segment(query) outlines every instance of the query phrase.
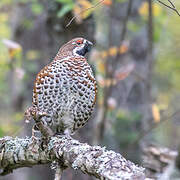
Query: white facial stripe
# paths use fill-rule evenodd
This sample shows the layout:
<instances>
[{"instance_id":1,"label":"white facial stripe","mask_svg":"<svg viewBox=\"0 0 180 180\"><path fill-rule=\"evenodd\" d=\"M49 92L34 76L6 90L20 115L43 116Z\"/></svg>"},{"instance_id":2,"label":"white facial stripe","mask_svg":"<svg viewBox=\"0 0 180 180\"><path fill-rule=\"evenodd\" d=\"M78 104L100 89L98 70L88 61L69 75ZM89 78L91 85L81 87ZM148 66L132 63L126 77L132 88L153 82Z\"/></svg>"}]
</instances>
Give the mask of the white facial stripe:
<instances>
[{"instance_id":1,"label":"white facial stripe","mask_svg":"<svg viewBox=\"0 0 180 180\"><path fill-rule=\"evenodd\" d=\"M84 38L83 44L86 44L87 40L85 39Z\"/></svg>"},{"instance_id":2,"label":"white facial stripe","mask_svg":"<svg viewBox=\"0 0 180 180\"><path fill-rule=\"evenodd\" d=\"M76 53L76 52L84 47L84 45L81 47L77 47L73 49L73 55L75 56L77 56L84 57L80 55Z\"/></svg>"}]
</instances>

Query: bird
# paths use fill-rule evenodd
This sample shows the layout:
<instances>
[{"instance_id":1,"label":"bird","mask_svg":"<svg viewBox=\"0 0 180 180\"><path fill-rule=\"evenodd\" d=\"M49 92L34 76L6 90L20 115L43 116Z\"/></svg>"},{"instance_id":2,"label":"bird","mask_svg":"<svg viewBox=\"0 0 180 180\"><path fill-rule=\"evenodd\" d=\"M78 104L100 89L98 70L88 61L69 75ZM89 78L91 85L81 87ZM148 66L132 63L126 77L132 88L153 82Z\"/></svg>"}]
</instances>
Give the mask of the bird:
<instances>
[{"instance_id":1,"label":"bird","mask_svg":"<svg viewBox=\"0 0 180 180\"><path fill-rule=\"evenodd\" d=\"M89 41L82 37L78 37L71 40L63 45L59 50L55 58L38 73L35 80L34 85L33 91L32 106L25 111L25 116L27 120L32 119L38 119L49 128L50 128L53 134L63 134L72 135L79 129L84 126L91 116L96 102L97 92L97 84L90 65L89 65L85 56L90 50L93 44Z\"/></svg>"}]
</instances>

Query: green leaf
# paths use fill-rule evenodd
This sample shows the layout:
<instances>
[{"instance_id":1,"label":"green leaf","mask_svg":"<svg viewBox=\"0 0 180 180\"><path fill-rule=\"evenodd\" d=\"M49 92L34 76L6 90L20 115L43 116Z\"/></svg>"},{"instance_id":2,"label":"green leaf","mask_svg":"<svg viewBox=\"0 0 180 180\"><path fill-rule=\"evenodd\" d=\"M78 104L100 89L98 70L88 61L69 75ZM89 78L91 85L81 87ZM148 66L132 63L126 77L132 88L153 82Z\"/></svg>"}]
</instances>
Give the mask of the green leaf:
<instances>
[{"instance_id":1,"label":"green leaf","mask_svg":"<svg viewBox=\"0 0 180 180\"><path fill-rule=\"evenodd\" d=\"M131 32L135 32L139 31L139 30L141 27L142 26L136 23L138 22L128 21L128 30L133 31Z\"/></svg>"},{"instance_id":2,"label":"green leaf","mask_svg":"<svg viewBox=\"0 0 180 180\"><path fill-rule=\"evenodd\" d=\"M57 17L61 18L62 17L67 13L73 9L74 5L72 4L67 4L69 5L64 5L58 13L57 12Z\"/></svg>"},{"instance_id":3,"label":"green leaf","mask_svg":"<svg viewBox=\"0 0 180 180\"><path fill-rule=\"evenodd\" d=\"M56 0L56 2L64 4L73 4L73 0Z\"/></svg>"},{"instance_id":4,"label":"green leaf","mask_svg":"<svg viewBox=\"0 0 180 180\"><path fill-rule=\"evenodd\" d=\"M162 29L159 28L161 27L155 27L154 30L153 38L154 42L158 42L159 41L162 30Z\"/></svg>"},{"instance_id":5,"label":"green leaf","mask_svg":"<svg viewBox=\"0 0 180 180\"><path fill-rule=\"evenodd\" d=\"M37 3L33 3L31 6L32 12L36 15L37 15L41 14L43 10L43 6L41 4Z\"/></svg>"},{"instance_id":6,"label":"green leaf","mask_svg":"<svg viewBox=\"0 0 180 180\"><path fill-rule=\"evenodd\" d=\"M6 134L5 133L3 129L3 128L0 127L0 137L2 137Z\"/></svg>"},{"instance_id":7,"label":"green leaf","mask_svg":"<svg viewBox=\"0 0 180 180\"><path fill-rule=\"evenodd\" d=\"M23 26L27 29L32 29L34 26L34 22L32 20L28 19L25 18L23 22L22 21Z\"/></svg>"}]
</instances>

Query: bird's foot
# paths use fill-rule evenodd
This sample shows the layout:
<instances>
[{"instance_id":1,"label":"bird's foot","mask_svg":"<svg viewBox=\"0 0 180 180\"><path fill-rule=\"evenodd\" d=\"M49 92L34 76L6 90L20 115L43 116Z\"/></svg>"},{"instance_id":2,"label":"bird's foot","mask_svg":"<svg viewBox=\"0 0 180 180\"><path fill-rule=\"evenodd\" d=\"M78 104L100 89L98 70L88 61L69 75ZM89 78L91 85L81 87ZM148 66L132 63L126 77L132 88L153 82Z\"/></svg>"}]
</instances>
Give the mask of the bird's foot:
<instances>
[{"instance_id":1,"label":"bird's foot","mask_svg":"<svg viewBox=\"0 0 180 180\"><path fill-rule=\"evenodd\" d=\"M30 148L33 153L37 153L38 152L38 148L41 144L41 138L37 136L41 133L40 132L38 128L37 127L35 123L32 128L32 138L31 136L32 141L30 145Z\"/></svg>"},{"instance_id":2,"label":"bird's foot","mask_svg":"<svg viewBox=\"0 0 180 180\"><path fill-rule=\"evenodd\" d=\"M39 148L45 149L44 148L46 145L47 147L48 139L48 138L44 136L43 137L38 127L37 128L37 124L35 124L32 129L32 135L31 140L32 138L32 143L30 145L31 150L33 153L37 153Z\"/></svg>"},{"instance_id":3,"label":"bird's foot","mask_svg":"<svg viewBox=\"0 0 180 180\"><path fill-rule=\"evenodd\" d=\"M25 122L28 123L33 119L37 122L39 122L42 117L47 116L48 117L49 116L46 112L40 111L36 106L32 106L30 107L26 110L24 116L25 118Z\"/></svg>"},{"instance_id":4,"label":"bird's foot","mask_svg":"<svg viewBox=\"0 0 180 180\"><path fill-rule=\"evenodd\" d=\"M40 138L33 136L31 138L32 140L29 146L30 151L34 153L38 153L39 149L39 146L40 148L42 141L41 143L41 138Z\"/></svg>"}]
</instances>

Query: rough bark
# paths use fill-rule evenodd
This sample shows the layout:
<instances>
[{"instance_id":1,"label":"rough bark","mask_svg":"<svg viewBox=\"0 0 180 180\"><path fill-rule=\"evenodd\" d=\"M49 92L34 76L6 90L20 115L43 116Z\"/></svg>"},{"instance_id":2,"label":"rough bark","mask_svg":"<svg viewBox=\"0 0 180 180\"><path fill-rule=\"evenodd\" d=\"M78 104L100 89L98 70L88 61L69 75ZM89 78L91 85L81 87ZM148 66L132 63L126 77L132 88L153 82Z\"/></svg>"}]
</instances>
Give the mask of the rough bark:
<instances>
[{"instance_id":1,"label":"rough bark","mask_svg":"<svg viewBox=\"0 0 180 180\"><path fill-rule=\"evenodd\" d=\"M161 180L167 180L172 179L172 175L176 170L175 165L175 161L177 157L178 153L178 152L165 147L159 147L155 145L152 144L145 147L144 146L143 153L143 164L146 169L146 176L149 178Z\"/></svg>"},{"instance_id":2,"label":"rough bark","mask_svg":"<svg viewBox=\"0 0 180 180\"><path fill-rule=\"evenodd\" d=\"M51 137L47 145L41 145L40 140L33 144L31 138L25 138L23 139L19 138L5 137L0 139L0 169L2 169L1 176L5 175L12 172L15 169L22 167L30 167L34 165L45 164L56 161L65 163L64 165L72 168L75 170L80 169L84 173L91 175L99 179L109 179L113 180L120 179L126 180L131 179L145 179L144 169L127 160L119 154L112 151L108 151L105 147L95 146L91 146L85 143L80 143L79 141L75 140L70 137L62 136L57 136L55 137Z\"/></svg>"}]
</instances>

